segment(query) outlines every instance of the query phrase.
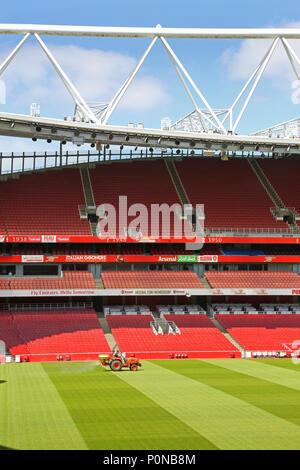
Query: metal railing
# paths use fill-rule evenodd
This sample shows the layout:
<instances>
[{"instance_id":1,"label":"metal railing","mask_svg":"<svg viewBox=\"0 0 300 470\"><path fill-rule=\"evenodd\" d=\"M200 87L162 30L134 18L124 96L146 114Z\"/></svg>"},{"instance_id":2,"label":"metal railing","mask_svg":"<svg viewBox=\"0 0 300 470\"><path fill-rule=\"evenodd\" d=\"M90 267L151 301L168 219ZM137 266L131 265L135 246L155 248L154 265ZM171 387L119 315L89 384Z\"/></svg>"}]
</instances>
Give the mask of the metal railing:
<instances>
[{"instance_id":1,"label":"metal railing","mask_svg":"<svg viewBox=\"0 0 300 470\"><path fill-rule=\"evenodd\" d=\"M59 152L51 153L44 152L22 153L0 153L0 175L3 176L28 172L65 167L83 164L103 163L115 161L138 160L164 158L179 158L184 157L195 158L203 156L203 151L200 150L192 154L188 151L182 150L178 153L172 150L168 151L161 149L140 149L139 151L129 150L124 151L120 150L119 151L108 149L104 147L102 151L94 152L89 151L83 152L71 152L67 151L61 154Z\"/></svg>"},{"instance_id":2,"label":"metal railing","mask_svg":"<svg viewBox=\"0 0 300 470\"><path fill-rule=\"evenodd\" d=\"M250 236L251 234L272 235L277 234L282 234L282 233L291 235L292 234L300 234L300 227L294 228L254 228L250 227L246 228L238 228L234 227L226 228L219 228L211 227L204 229L205 235L209 236L213 236L213 234L217 234L219 236L223 234L224 235L228 233L233 234L242 234L245 236Z\"/></svg>"}]
</instances>

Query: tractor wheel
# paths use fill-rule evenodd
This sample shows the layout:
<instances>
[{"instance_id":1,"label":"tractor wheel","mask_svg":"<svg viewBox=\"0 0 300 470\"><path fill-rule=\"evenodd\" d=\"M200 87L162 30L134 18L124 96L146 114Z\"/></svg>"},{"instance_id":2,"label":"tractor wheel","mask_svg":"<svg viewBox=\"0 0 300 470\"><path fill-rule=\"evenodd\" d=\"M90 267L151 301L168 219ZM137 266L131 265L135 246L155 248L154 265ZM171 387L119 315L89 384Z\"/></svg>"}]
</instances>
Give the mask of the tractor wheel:
<instances>
[{"instance_id":1,"label":"tractor wheel","mask_svg":"<svg viewBox=\"0 0 300 470\"><path fill-rule=\"evenodd\" d=\"M120 360L116 359L112 361L111 360L110 367L112 371L120 371L122 368L122 362Z\"/></svg>"},{"instance_id":2,"label":"tractor wheel","mask_svg":"<svg viewBox=\"0 0 300 470\"><path fill-rule=\"evenodd\" d=\"M135 364L131 364L130 366L130 370L132 371L136 371L138 368L137 364L133 363Z\"/></svg>"}]
</instances>

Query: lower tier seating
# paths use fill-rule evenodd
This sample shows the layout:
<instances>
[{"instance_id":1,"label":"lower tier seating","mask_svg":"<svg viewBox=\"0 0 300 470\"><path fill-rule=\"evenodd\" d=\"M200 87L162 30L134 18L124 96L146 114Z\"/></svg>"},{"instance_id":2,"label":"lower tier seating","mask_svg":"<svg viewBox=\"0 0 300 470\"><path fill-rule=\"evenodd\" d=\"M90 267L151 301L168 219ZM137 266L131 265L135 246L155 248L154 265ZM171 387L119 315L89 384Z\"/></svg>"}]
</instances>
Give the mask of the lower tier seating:
<instances>
[{"instance_id":1,"label":"lower tier seating","mask_svg":"<svg viewBox=\"0 0 300 470\"><path fill-rule=\"evenodd\" d=\"M300 337L300 315L256 314L251 315L245 314L232 314L226 315L216 314L215 317L238 342L246 349L252 351L288 351L284 344L289 346Z\"/></svg>"},{"instance_id":2,"label":"lower tier seating","mask_svg":"<svg viewBox=\"0 0 300 470\"><path fill-rule=\"evenodd\" d=\"M18 351L17 354L27 354L29 353L26 342L20 335L20 333L13 322L13 317L9 312L5 311L0 311L0 341L2 341L2 350L4 346L4 348L13 354L14 350Z\"/></svg>"},{"instance_id":3,"label":"lower tier seating","mask_svg":"<svg viewBox=\"0 0 300 470\"><path fill-rule=\"evenodd\" d=\"M196 273L189 271L108 271L101 274L102 280L105 288L144 288L148 289L157 288L204 288Z\"/></svg>"},{"instance_id":4,"label":"lower tier seating","mask_svg":"<svg viewBox=\"0 0 300 470\"><path fill-rule=\"evenodd\" d=\"M111 351L101 328L96 313L92 308L88 309L59 309L50 311L36 310L26 310L22 311L18 310L6 312L0 314L0 339L6 344L6 348L15 356L20 355L24 358L28 357L29 361L39 361L56 360L56 356L65 354L69 355L72 360L89 359L96 359L99 353Z\"/></svg>"},{"instance_id":5,"label":"lower tier seating","mask_svg":"<svg viewBox=\"0 0 300 470\"><path fill-rule=\"evenodd\" d=\"M181 334L175 334L155 335L150 325L154 320L151 315L146 315L140 316L138 315L106 316L113 334L120 349L124 352L129 352L134 353L142 358L168 358L170 353L187 353L189 357L229 357L233 354L240 358L239 352L236 349L222 334L213 324L210 319L203 315L165 315L166 321L174 321L178 327Z\"/></svg>"},{"instance_id":6,"label":"lower tier seating","mask_svg":"<svg viewBox=\"0 0 300 470\"><path fill-rule=\"evenodd\" d=\"M216 288L300 288L300 278L298 274L284 271L273 272L259 271L223 271L213 272L211 271L204 274L211 287Z\"/></svg>"}]
</instances>

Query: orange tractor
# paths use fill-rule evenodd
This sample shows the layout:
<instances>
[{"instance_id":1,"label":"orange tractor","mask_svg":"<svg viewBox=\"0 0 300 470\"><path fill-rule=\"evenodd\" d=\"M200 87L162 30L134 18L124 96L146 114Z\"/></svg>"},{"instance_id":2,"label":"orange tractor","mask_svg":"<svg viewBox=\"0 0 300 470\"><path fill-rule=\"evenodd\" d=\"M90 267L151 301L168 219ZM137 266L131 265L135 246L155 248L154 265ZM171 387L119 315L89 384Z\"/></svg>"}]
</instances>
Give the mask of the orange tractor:
<instances>
[{"instance_id":1,"label":"orange tractor","mask_svg":"<svg viewBox=\"0 0 300 470\"><path fill-rule=\"evenodd\" d=\"M100 356L99 354L99 359L100 363L104 366L109 366L112 371L119 371L123 368L128 368L132 371L136 371L141 365L140 361L134 356L129 356L128 358L122 357L122 356L118 354L112 354L114 355L110 356L107 354L101 354Z\"/></svg>"}]
</instances>

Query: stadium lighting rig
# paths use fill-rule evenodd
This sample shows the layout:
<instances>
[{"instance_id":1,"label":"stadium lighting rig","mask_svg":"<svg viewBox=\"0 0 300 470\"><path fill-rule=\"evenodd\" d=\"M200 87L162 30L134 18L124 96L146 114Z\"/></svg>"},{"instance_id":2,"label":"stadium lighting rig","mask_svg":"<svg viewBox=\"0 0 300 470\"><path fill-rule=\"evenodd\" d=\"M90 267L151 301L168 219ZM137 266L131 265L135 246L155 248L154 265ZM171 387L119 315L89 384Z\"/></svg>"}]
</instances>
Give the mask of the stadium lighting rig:
<instances>
[{"instance_id":1,"label":"stadium lighting rig","mask_svg":"<svg viewBox=\"0 0 300 470\"><path fill-rule=\"evenodd\" d=\"M32 115L24 115L0 112L0 135L37 139L72 142L81 145L85 143L105 146L111 144L121 146L158 148L177 151L192 148L196 150L209 149L216 152L254 152L286 154L300 154L300 118L250 134L237 134L238 127L267 66L279 44L281 44L298 81L300 76L297 70L300 61L289 39L300 39L300 28L210 28L165 28L159 25L148 28L129 27L75 26L0 24L0 35L23 35L22 39L0 65L0 77L30 36L35 39L58 75L76 105L73 118L54 119L40 116L40 110ZM42 36L108 37L149 38L150 43L130 74L108 103L87 103L47 46ZM258 59L257 65L231 105L225 109L214 109L168 42L169 38L220 39L270 39L271 43L265 51L263 57ZM166 54L166 60L170 60L185 91L192 104L194 110L173 124L164 125L161 129L146 128L142 125L112 126L109 121L130 85L134 86L135 77L156 44L161 44ZM238 103L241 108L237 114ZM282 132L288 128L289 132Z\"/></svg>"}]
</instances>

